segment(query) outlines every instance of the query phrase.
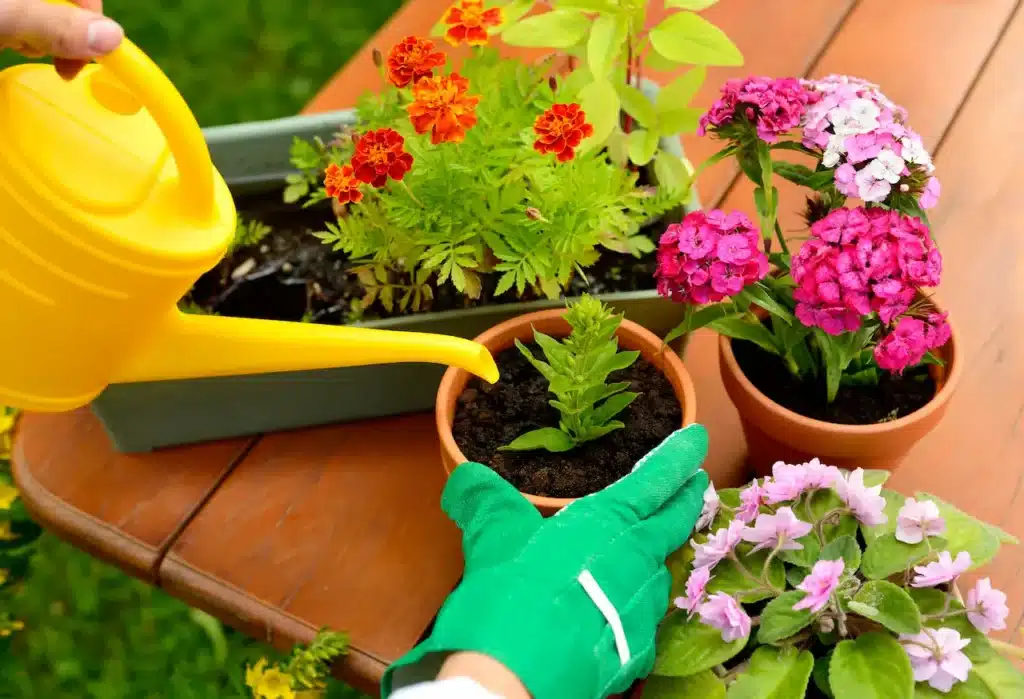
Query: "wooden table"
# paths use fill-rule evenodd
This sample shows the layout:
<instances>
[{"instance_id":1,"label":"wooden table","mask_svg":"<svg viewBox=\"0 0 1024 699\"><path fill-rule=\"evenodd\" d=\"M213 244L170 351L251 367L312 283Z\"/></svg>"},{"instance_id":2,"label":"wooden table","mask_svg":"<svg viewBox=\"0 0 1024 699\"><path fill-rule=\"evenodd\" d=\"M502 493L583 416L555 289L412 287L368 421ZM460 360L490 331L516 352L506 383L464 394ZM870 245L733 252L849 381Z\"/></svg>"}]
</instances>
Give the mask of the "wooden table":
<instances>
[{"instance_id":1,"label":"wooden table","mask_svg":"<svg viewBox=\"0 0 1024 699\"><path fill-rule=\"evenodd\" d=\"M419 415L298 431L139 455L115 454L95 418L86 410L62 415L25 415L16 440L15 473L27 504L41 523L64 538L248 632L282 647L309 640L320 626L349 631L353 650L338 669L342 678L372 692L386 665L416 643L462 572L458 534L437 505L444 479L430 416ZM748 60L743 69L713 69L698 104L708 105L722 80L749 74L819 76L842 71L879 82L890 97L910 110L912 122L935 154L944 193L932 222L946 261L942 298L961 329L967 366L960 389L940 427L915 449L890 485L907 493L924 488L1024 538L1024 217L1018 212L1024 153L1020 116L1024 111L1024 11L1019 0L723 0L705 13L735 40ZM699 417L713 435L708 466L717 483L735 485L744 480L744 445L735 413L722 389L712 334L696 335L685 359L697 382ZM449 0L416 0L407 5L309 105L310 112L347 107L362 90L380 87L369 56L372 46L385 50L403 35L428 32ZM700 184L706 204L752 211L751 187L729 163L711 168ZM1010 548L985 572L1010 595L1011 627L1002 637L1018 633L1024 612L1024 548ZM783 190L783 227L797 229L799 200L790 187ZM687 136L686 151L698 162L714 149L709 141Z\"/></svg>"}]
</instances>

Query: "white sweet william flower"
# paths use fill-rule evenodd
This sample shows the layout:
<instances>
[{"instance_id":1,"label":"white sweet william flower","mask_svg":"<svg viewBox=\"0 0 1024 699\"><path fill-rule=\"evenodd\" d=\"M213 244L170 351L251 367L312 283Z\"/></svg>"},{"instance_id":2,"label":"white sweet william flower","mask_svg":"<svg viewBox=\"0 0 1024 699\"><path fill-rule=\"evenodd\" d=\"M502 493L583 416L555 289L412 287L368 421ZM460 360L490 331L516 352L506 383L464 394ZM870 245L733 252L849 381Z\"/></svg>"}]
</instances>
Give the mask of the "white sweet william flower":
<instances>
[{"instance_id":1,"label":"white sweet william flower","mask_svg":"<svg viewBox=\"0 0 1024 699\"><path fill-rule=\"evenodd\" d=\"M901 157L908 163L923 165L927 167L932 165L931 157L920 139L909 135L902 138L900 142L901 148Z\"/></svg>"},{"instance_id":2,"label":"white sweet william flower","mask_svg":"<svg viewBox=\"0 0 1024 699\"><path fill-rule=\"evenodd\" d=\"M866 99L856 99L851 101L843 107L835 109L830 115L830 120L837 135L846 136L870 132L878 128L880 111L876 104Z\"/></svg>"},{"instance_id":3,"label":"white sweet william flower","mask_svg":"<svg viewBox=\"0 0 1024 699\"><path fill-rule=\"evenodd\" d=\"M844 144L846 137L840 135L834 134L829 136L829 142L822 158L822 164L828 168L832 168L838 164L842 156L846 151Z\"/></svg>"},{"instance_id":4,"label":"white sweet william flower","mask_svg":"<svg viewBox=\"0 0 1024 699\"><path fill-rule=\"evenodd\" d=\"M882 202L891 192L892 186L887 180L876 178L873 171L870 167L866 167L856 173L854 180L859 197L866 202Z\"/></svg>"},{"instance_id":5,"label":"white sweet william flower","mask_svg":"<svg viewBox=\"0 0 1024 699\"><path fill-rule=\"evenodd\" d=\"M884 180L892 184L898 183L906 166L904 159L891 150L887 148L882 150L879 154L867 167L873 177L878 180Z\"/></svg>"}]
</instances>

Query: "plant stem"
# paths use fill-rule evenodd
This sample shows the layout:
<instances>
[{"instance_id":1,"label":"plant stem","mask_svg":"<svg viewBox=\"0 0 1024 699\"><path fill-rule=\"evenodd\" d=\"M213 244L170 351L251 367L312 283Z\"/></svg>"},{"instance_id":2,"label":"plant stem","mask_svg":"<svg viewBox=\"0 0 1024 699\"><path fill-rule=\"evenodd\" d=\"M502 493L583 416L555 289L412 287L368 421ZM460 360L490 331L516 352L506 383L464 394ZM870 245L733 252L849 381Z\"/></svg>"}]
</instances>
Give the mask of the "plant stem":
<instances>
[{"instance_id":1,"label":"plant stem","mask_svg":"<svg viewBox=\"0 0 1024 699\"><path fill-rule=\"evenodd\" d=\"M995 639L989 639L992 646L999 652L1017 659L1024 659L1024 648Z\"/></svg>"},{"instance_id":2,"label":"plant stem","mask_svg":"<svg viewBox=\"0 0 1024 699\"><path fill-rule=\"evenodd\" d=\"M769 554L765 561L762 571L762 581L777 592L781 592L768 582L769 580L769 574L770 566L773 560L778 553L785 542L781 537L778 543Z\"/></svg>"},{"instance_id":3,"label":"plant stem","mask_svg":"<svg viewBox=\"0 0 1024 699\"><path fill-rule=\"evenodd\" d=\"M922 615L922 619L927 620L935 620L944 619L967 614L968 610L964 609L959 610L949 611L928 615Z\"/></svg>"},{"instance_id":4,"label":"plant stem","mask_svg":"<svg viewBox=\"0 0 1024 699\"><path fill-rule=\"evenodd\" d=\"M627 51L626 74L626 82L627 86L632 86L633 82L633 37L631 33L627 36ZM632 118L627 111L623 124L623 129L624 133L629 134L632 130Z\"/></svg>"},{"instance_id":5,"label":"plant stem","mask_svg":"<svg viewBox=\"0 0 1024 699\"><path fill-rule=\"evenodd\" d=\"M728 557L736 566L739 571L750 581L756 583L759 587L753 591L755 592L764 591L775 591L773 587L767 584L764 580L760 580L752 574L748 568L739 560L734 551L730 551Z\"/></svg>"},{"instance_id":6,"label":"plant stem","mask_svg":"<svg viewBox=\"0 0 1024 699\"><path fill-rule=\"evenodd\" d=\"M833 516L837 519L849 511L847 507L840 507L828 512L816 523L815 528L816 533L821 544L825 544L823 528Z\"/></svg>"},{"instance_id":7,"label":"plant stem","mask_svg":"<svg viewBox=\"0 0 1024 699\"><path fill-rule=\"evenodd\" d=\"M786 255L790 255L790 251L788 247L787 242L783 233L780 225L777 220L775 223L775 230L776 234L782 253Z\"/></svg>"},{"instance_id":8,"label":"plant stem","mask_svg":"<svg viewBox=\"0 0 1024 699\"><path fill-rule=\"evenodd\" d=\"M422 208L425 208L423 203L416 197L411 189L408 185L404 180L400 180L399 183L402 188L406 191L412 200Z\"/></svg>"}]
</instances>

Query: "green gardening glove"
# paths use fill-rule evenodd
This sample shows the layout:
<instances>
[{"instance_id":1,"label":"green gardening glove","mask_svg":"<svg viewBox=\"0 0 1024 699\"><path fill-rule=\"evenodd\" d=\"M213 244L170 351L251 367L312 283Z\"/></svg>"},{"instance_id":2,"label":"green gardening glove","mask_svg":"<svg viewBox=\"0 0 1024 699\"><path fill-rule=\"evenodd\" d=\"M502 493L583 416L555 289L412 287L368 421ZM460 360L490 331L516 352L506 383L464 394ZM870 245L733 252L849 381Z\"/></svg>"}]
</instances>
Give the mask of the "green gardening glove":
<instances>
[{"instance_id":1,"label":"green gardening glove","mask_svg":"<svg viewBox=\"0 0 1024 699\"><path fill-rule=\"evenodd\" d=\"M430 637L387 670L382 686L385 699L397 688L433 679L447 655L457 651L474 651L492 657L516 674L535 699L597 699L626 690L636 679L649 675L655 659L654 634L668 608L671 581L665 558L685 543L700 513L708 478L700 468L707 451L707 433L700 425L691 425L674 433L639 462L632 473L599 493L580 499L552 518L545 519L516 489L483 464L467 463L455 469L442 495L442 507L463 531L465 578L440 611Z\"/></svg>"}]
</instances>

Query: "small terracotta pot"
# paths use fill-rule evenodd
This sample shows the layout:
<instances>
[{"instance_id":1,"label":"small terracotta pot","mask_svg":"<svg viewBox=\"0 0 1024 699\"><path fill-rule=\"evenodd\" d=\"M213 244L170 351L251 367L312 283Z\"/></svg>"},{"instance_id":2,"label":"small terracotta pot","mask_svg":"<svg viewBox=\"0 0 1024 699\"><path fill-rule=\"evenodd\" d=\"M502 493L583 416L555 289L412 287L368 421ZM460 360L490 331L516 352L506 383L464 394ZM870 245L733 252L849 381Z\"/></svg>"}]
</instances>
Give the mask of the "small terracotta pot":
<instances>
[{"instance_id":1,"label":"small terracotta pot","mask_svg":"<svg viewBox=\"0 0 1024 699\"><path fill-rule=\"evenodd\" d=\"M760 392L742 372L733 353L731 339L722 335L719 340L719 360L722 377L727 393L738 410L748 449L747 460L758 476L770 475L774 462L803 463L816 456L824 463L846 469L864 468L893 471L899 466L911 448L938 424L959 381L963 367L957 330L951 323L952 333L950 340L937 353L945 362L944 366L931 366L930 370L937 386L936 394L930 402L913 413L893 421L869 425L836 424L808 418L779 405Z\"/></svg>"},{"instance_id":2,"label":"small terracotta pot","mask_svg":"<svg viewBox=\"0 0 1024 699\"><path fill-rule=\"evenodd\" d=\"M679 356L669 348L665 348L660 338L636 323L623 319L616 334L621 349L640 351L643 358L662 371L671 384L682 409L683 427L696 421L696 398L693 383ZM532 342L534 329L556 338L568 336L571 327L564 318L565 309L553 309L519 316L497 325L475 338L495 355L513 346L516 339L527 343ZM463 393L471 377L467 371L452 367L445 372L438 390L435 412L437 429L440 439L443 464L448 474L467 460L454 439L452 431L459 396ZM572 502L573 498L554 498L523 493L546 517L553 514Z\"/></svg>"}]
</instances>

